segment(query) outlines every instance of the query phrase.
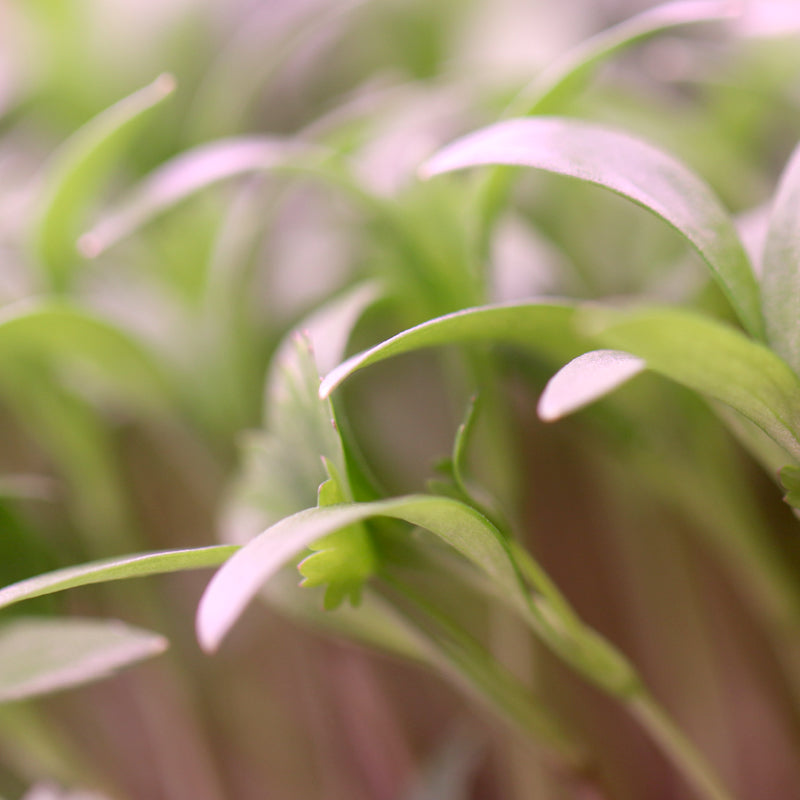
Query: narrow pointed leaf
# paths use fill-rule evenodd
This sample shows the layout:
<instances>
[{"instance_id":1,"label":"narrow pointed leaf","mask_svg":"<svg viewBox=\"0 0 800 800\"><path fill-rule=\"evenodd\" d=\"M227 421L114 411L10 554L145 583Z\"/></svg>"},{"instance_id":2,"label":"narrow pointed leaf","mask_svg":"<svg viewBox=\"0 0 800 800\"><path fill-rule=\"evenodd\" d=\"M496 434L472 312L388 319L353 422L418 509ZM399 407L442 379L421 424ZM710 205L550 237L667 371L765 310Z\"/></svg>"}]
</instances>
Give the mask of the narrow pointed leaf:
<instances>
[{"instance_id":1,"label":"narrow pointed leaf","mask_svg":"<svg viewBox=\"0 0 800 800\"><path fill-rule=\"evenodd\" d=\"M593 402L623 384L646 368L646 363L641 359L624 352L612 350L599 350L587 353L573 360L559 371L548 383L540 398L538 406L538 415L542 420L552 421L571 413Z\"/></svg>"},{"instance_id":2,"label":"narrow pointed leaf","mask_svg":"<svg viewBox=\"0 0 800 800\"><path fill-rule=\"evenodd\" d=\"M538 75L520 94L513 102L511 109L513 115L527 115L549 113L554 110L559 111L564 102L581 89L592 73L600 64L622 50L663 32L685 25L723 20L737 16L735 4L727 0L712 0L708 2L693 0L679 0L648 9L592 37L566 53Z\"/></svg>"},{"instance_id":3,"label":"narrow pointed leaf","mask_svg":"<svg viewBox=\"0 0 800 800\"><path fill-rule=\"evenodd\" d=\"M220 545L193 549L151 552L107 559L49 572L5 587L0 590L0 608L32 598L90 584L217 566L225 561L237 550L236 546Z\"/></svg>"},{"instance_id":4,"label":"narrow pointed leaf","mask_svg":"<svg viewBox=\"0 0 800 800\"><path fill-rule=\"evenodd\" d=\"M320 538L350 525L378 516L395 518L432 531L461 553L506 589L512 600L525 598L523 585L512 559L506 542L487 520L466 505L447 498L420 496L409 496L386 501L307 509L282 520L269 528L246 545L214 576L200 602L197 618L198 639L205 650L212 651L216 649L228 631L263 585L283 564Z\"/></svg>"},{"instance_id":5,"label":"narrow pointed leaf","mask_svg":"<svg viewBox=\"0 0 800 800\"><path fill-rule=\"evenodd\" d=\"M63 364L82 362L92 367L96 376L128 397L152 406L161 404L169 393L166 375L161 366L135 338L103 318L59 301L34 299L21 301L5 307L0 313L0 363L14 356L53 360ZM0 366L0 379L4 372Z\"/></svg>"},{"instance_id":6,"label":"narrow pointed leaf","mask_svg":"<svg viewBox=\"0 0 800 800\"><path fill-rule=\"evenodd\" d=\"M616 349L624 350L644 360L648 368L706 396L729 405L763 429L795 459L800 459L800 404L800 381L787 364L765 346L751 340L735 329L712 319L679 309L657 309L635 312L619 312L596 309L585 309L582 322L598 343Z\"/></svg>"},{"instance_id":7,"label":"narrow pointed leaf","mask_svg":"<svg viewBox=\"0 0 800 800\"><path fill-rule=\"evenodd\" d=\"M519 613L542 640L575 669L596 684L615 695L624 696L636 691L640 684L630 664L611 644L580 623L574 613L561 613L569 606L559 594L555 602L547 595L532 598L519 570L509 544L487 519L466 504L450 498L412 495L383 501L308 509L276 523L243 547L212 578L199 604L196 622L198 640L205 651L214 651L264 583L288 561L317 539L372 517L390 517L429 530L464 556L488 578L502 600ZM556 592L554 585L548 582L547 592Z\"/></svg>"},{"instance_id":8,"label":"narrow pointed leaf","mask_svg":"<svg viewBox=\"0 0 800 800\"><path fill-rule=\"evenodd\" d=\"M524 346L561 361L572 359L587 349L587 341L576 334L574 326L575 308L570 305L551 302L510 305L493 305L463 310L434 319L402 332L370 349L350 358L334 369L326 376L320 388L321 396L328 396L340 383L357 370L396 355L435 346L493 341Z\"/></svg>"},{"instance_id":9,"label":"narrow pointed leaf","mask_svg":"<svg viewBox=\"0 0 800 800\"><path fill-rule=\"evenodd\" d=\"M225 139L199 146L172 159L151 173L116 207L107 212L79 241L79 249L86 257L95 257L157 216L194 194L212 185L239 175L267 170L312 149L295 141L263 136L250 136Z\"/></svg>"},{"instance_id":10,"label":"narrow pointed leaf","mask_svg":"<svg viewBox=\"0 0 800 800\"><path fill-rule=\"evenodd\" d=\"M0 703L23 700L108 677L119 669L163 652L168 644L162 636L128 626L116 621L66 619L20 618L0 626Z\"/></svg>"},{"instance_id":11,"label":"narrow pointed leaf","mask_svg":"<svg viewBox=\"0 0 800 800\"><path fill-rule=\"evenodd\" d=\"M35 251L56 289L68 288L77 255L76 244L85 211L92 195L120 150L124 147L142 115L166 98L175 88L174 77L163 74L152 83L120 101L91 120L63 145L48 167L45 195L34 235Z\"/></svg>"},{"instance_id":12,"label":"narrow pointed leaf","mask_svg":"<svg viewBox=\"0 0 800 800\"><path fill-rule=\"evenodd\" d=\"M762 285L765 321L769 341L775 351L786 360L796 373L800 374L800 315L797 308L800 303L800 191L800 146L794 152L782 175L770 216L762 263Z\"/></svg>"},{"instance_id":13,"label":"narrow pointed leaf","mask_svg":"<svg viewBox=\"0 0 800 800\"><path fill-rule=\"evenodd\" d=\"M470 134L446 146L422 166L421 175L427 177L480 165L526 166L572 177L604 187L633 201L661 218L684 236L703 258L747 330L755 337L764 339L759 290L752 268L730 217L712 191L702 180L676 159L642 140L608 128L567 118L540 117L505 121Z\"/></svg>"}]
</instances>

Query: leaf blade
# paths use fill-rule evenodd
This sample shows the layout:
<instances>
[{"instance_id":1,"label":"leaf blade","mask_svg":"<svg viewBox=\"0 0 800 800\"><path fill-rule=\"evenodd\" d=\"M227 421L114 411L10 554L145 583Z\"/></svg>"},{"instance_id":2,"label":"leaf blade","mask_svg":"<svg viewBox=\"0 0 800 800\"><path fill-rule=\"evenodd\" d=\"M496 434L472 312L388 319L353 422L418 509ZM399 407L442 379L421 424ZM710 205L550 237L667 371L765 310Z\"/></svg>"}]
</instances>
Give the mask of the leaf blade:
<instances>
[{"instance_id":1,"label":"leaf blade","mask_svg":"<svg viewBox=\"0 0 800 800\"><path fill-rule=\"evenodd\" d=\"M800 374L800 327L797 316L797 301L800 296L800 271L796 268L800 260L800 173L800 146L793 153L781 177L770 214L763 254L761 282L764 300L764 310L768 339L775 351L785 359L796 373Z\"/></svg>"},{"instance_id":2,"label":"leaf blade","mask_svg":"<svg viewBox=\"0 0 800 800\"><path fill-rule=\"evenodd\" d=\"M451 143L422 165L420 173L423 178L481 165L531 167L575 178L606 188L631 200L661 218L682 235L702 257L746 328L755 338L765 337L759 287L732 220L706 183L674 158L644 141L605 127L565 118L538 117L507 120L477 131Z\"/></svg>"},{"instance_id":3,"label":"leaf blade","mask_svg":"<svg viewBox=\"0 0 800 800\"><path fill-rule=\"evenodd\" d=\"M592 37L566 53L537 76L512 103L511 116L548 113L561 107L565 98L575 93L601 63L625 48L677 27L700 23L726 20L738 16L734 5L726 0L716 1L677 0L648 9Z\"/></svg>"},{"instance_id":4,"label":"leaf blade","mask_svg":"<svg viewBox=\"0 0 800 800\"><path fill-rule=\"evenodd\" d=\"M155 217L196 193L223 181L248 173L265 171L289 160L291 156L312 150L309 146L294 141L265 136L243 136L224 139L199 146L179 155L157 168L139 183L117 206L106 212L78 241L78 247L86 257L94 258L141 227Z\"/></svg>"},{"instance_id":5,"label":"leaf blade","mask_svg":"<svg viewBox=\"0 0 800 800\"><path fill-rule=\"evenodd\" d=\"M615 350L597 350L583 354L570 362L551 378L540 398L537 409L538 415L543 421L554 421L593 402L629 380L646 368L646 362L642 359L624 352Z\"/></svg>"},{"instance_id":6,"label":"leaf blade","mask_svg":"<svg viewBox=\"0 0 800 800\"><path fill-rule=\"evenodd\" d=\"M316 540L343 528L376 516L392 517L428 529L440 536L484 571L521 598L525 592L506 543L490 523L466 505L446 498L413 495L391 500L307 509L277 522L242 548L211 580L199 604L196 624L198 639L205 650L212 651L217 648L228 631L265 582L286 562Z\"/></svg>"},{"instance_id":7,"label":"leaf blade","mask_svg":"<svg viewBox=\"0 0 800 800\"><path fill-rule=\"evenodd\" d=\"M593 338L603 345L628 352L646 361L648 368L706 396L725 403L758 425L796 459L800 459L800 415L796 401L800 396L800 381L786 363L765 346L751 340L735 329L718 321L684 310L659 308L633 312L621 312L595 308L584 310L583 324L592 330Z\"/></svg>"},{"instance_id":8,"label":"leaf blade","mask_svg":"<svg viewBox=\"0 0 800 800\"><path fill-rule=\"evenodd\" d=\"M77 566L67 567L37 576L0 588L0 609L25 600L68 589L96 583L179 571L217 566L231 556L238 548L233 545L215 545L199 548L143 553L101 560Z\"/></svg>"},{"instance_id":9,"label":"leaf blade","mask_svg":"<svg viewBox=\"0 0 800 800\"><path fill-rule=\"evenodd\" d=\"M55 289L62 290L69 286L77 254L76 245L81 219L91 194L103 173L130 136L135 123L148 111L156 106L174 91L176 83L172 75L164 74L148 85L116 103L93 118L70 138L55 155L48 169L45 194L33 233L33 248Z\"/></svg>"},{"instance_id":10,"label":"leaf blade","mask_svg":"<svg viewBox=\"0 0 800 800\"><path fill-rule=\"evenodd\" d=\"M587 349L586 340L577 333L574 324L576 309L572 304L545 301L540 303L507 304L491 305L467 309L433 319L402 332L369 349L350 358L329 372L319 387L322 397L328 397L338 385L358 370L393 356L419 349L452 344L467 344L491 340L538 349L556 359L569 360Z\"/></svg>"},{"instance_id":11,"label":"leaf blade","mask_svg":"<svg viewBox=\"0 0 800 800\"><path fill-rule=\"evenodd\" d=\"M167 647L167 642L162 636L125 625L121 622L78 619L64 619L20 618L0 627L0 703L24 700L108 677L120 669L163 652Z\"/></svg>"}]
</instances>

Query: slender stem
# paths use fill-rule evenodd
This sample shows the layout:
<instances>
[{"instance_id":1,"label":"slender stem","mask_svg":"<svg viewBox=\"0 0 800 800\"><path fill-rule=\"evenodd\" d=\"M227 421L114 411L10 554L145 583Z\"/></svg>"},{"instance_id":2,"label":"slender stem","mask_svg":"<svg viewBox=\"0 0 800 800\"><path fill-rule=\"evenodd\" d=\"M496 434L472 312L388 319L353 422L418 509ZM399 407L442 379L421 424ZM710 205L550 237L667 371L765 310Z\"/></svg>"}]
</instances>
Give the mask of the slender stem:
<instances>
[{"instance_id":1,"label":"slender stem","mask_svg":"<svg viewBox=\"0 0 800 800\"><path fill-rule=\"evenodd\" d=\"M727 790L695 747L648 692L643 691L628 702L628 709L647 731L663 752L684 777L695 789L698 795L709 800L735 800Z\"/></svg>"}]
</instances>

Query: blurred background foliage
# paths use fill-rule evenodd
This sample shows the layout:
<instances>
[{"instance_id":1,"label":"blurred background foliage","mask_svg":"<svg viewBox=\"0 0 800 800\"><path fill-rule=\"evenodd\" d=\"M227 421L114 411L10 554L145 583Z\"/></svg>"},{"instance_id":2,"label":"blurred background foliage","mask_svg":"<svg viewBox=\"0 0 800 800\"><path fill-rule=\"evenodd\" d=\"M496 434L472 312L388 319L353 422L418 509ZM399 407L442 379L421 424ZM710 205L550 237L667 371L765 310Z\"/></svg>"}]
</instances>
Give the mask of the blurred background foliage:
<instances>
[{"instance_id":1,"label":"blurred background foliage","mask_svg":"<svg viewBox=\"0 0 800 800\"><path fill-rule=\"evenodd\" d=\"M273 356L287 332L333 296L365 279L379 279L383 297L354 330L351 352L436 315L489 301L545 295L590 298L617 296L674 301L726 313L717 290L674 232L632 204L563 178L536 174L517 182L486 243L471 224L471 194L449 181L418 185L413 172L423 159L454 136L495 120L528 82L569 47L653 4L628 1L432 0L0 0L0 302L63 298L122 332L135 345L84 357L24 334L0 351L0 579L4 585L53 568L132 551L198 546L254 534L265 521L244 503L257 478L258 430L271 411L263 390ZM0 797L61 797L55 786L84 787L121 800L304 798L392 800L583 797L584 787L552 768L519 737L431 672L302 626L278 610L296 590L291 575L270 606L251 610L218 656L200 655L191 620L208 574L191 573L85 589L29 602L24 613L114 617L161 632L172 644L167 654L109 680L38 701L0 706ZM796 521L772 484L695 397L654 377L624 388L614 400L550 428L535 419L535 402L554 364L501 350L492 370L513 462L499 463L490 442L474 471L512 513L512 525L588 622L618 644L741 797L800 797L797 654L776 654L759 616L772 595L747 577L747 559L723 556L717 542L738 527L755 536L797 586ZM800 133L800 15L792 4L753 0L740 20L672 30L614 56L557 113L613 124L672 151L704 177L757 240L759 213ZM474 383L459 359L423 354L378 367L344 387L340 405L376 479L388 494L423 490L450 449ZM611 798L684 797L678 777L622 713L490 611L468 609L499 659L525 682L534 681L595 753ZM198 192L115 240L90 239L152 169L191 148L228 137L271 136L280 170L252 170ZM178 89L147 112L79 179L56 221L41 222L71 135L98 113L167 72ZM287 143L330 147L335 161L293 162ZM48 254L40 242L47 223L83 246Z\"/></svg>"}]
</instances>

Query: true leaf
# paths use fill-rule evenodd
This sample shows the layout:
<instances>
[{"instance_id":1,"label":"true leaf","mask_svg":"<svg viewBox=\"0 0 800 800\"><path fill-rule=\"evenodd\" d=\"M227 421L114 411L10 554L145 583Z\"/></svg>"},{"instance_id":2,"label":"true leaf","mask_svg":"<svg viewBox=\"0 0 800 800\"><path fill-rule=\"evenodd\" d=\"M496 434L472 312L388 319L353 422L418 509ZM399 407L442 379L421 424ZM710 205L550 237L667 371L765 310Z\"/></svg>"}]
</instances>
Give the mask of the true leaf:
<instances>
[{"instance_id":1,"label":"true leaf","mask_svg":"<svg viewBox=\"0 0 800 800\"><path fill-rule=\"evenodd\" d=\"M196 623L198 639L206 651L215 651L224 637L265 582L285 563L318 538L374 517L389 517L429 530L461 554L489 579L498 596L509 606L518 611L542 640L579 672L598 685L615 694L624 695L637 691L639 682L627 661L615 648L590 629L577 623L576 615L561 613L569 606L559 594L556 603L548 595L556 591L552 583L547 584L547 594L531 597L506 539L486 518L466 504L449 498L413 495L381 501L308 509L280 521L249 542L222 567L211 580L199 604Z\"/></svg>"},{"instance_id":2,"label":"true leaf","mask_svg":"<svg viewBox=\"0 0 800 800\"><path fill-rule=\"evenodd\" d=\"M297 566L304 578L303 585L313 586L326 585L324 603L326 610L332 610L340 606L345 598L349 598L351 605L356 606L360 603L362 586L375 569L376 561L368 532L362 523L356 523L330 534L312 543L311 548L313 552ZM326 507L341 504L349 499L344 490L341 477L330 462L325 462L330 476L320 487L318 495L318 507Z\"/></svg>"},{"instance_id":3,"label":"true leaf","mask_svg":"<svg viewBox=\"0 0 800 800\"><path fill-rule=\"evenodd\" d=\"M421 496L410 496L392 500L308 509L281 520L248 543L211 581L198 607L197 624L198 637L205 650L215 650L227 632L264 583L288 560L325 535L376 516L392 517L431 530L472 561L508 591L511 600L524 597L521 580L516 570L503 537L478 513L461 503L445 498Z\"/></svg>"}]
</instances>

